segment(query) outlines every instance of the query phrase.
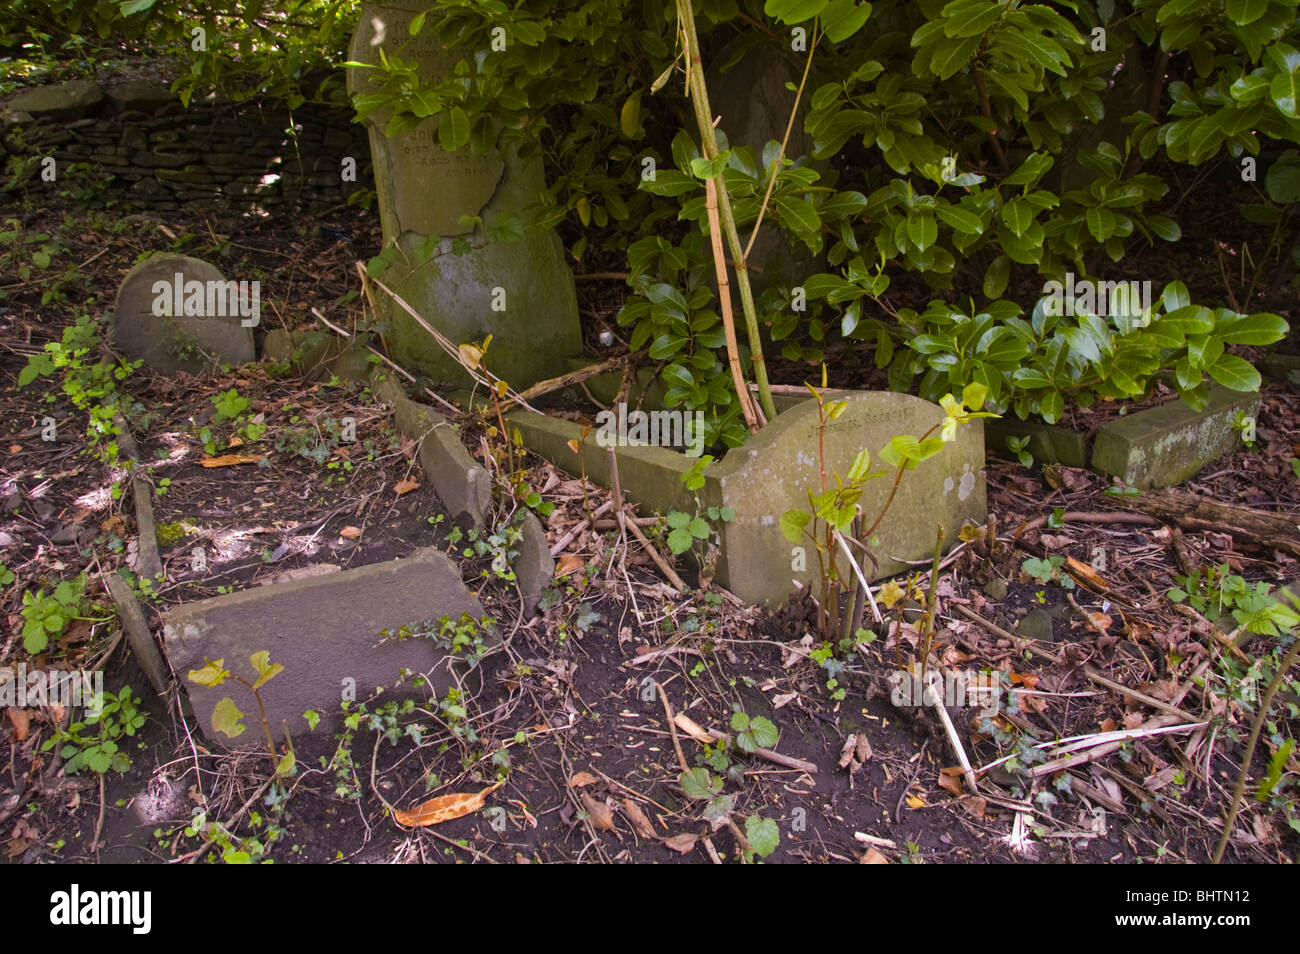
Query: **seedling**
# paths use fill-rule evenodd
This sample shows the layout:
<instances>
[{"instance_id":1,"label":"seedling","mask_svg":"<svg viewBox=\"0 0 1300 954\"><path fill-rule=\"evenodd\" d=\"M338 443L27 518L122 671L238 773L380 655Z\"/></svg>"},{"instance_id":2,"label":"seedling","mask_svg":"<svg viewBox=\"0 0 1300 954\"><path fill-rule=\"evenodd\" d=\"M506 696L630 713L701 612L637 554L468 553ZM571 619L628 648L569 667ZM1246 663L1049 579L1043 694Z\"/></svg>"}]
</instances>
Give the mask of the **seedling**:
<instances>
[{"instance_id":1,"label":"seedling","mask_svg":"<svg viewBox=\"0 0 1300 954\"><path fill-rule=\"evenodd\" d=\"M292 742L288 741L288 752L278 760L260 690L284 669L282 664L269 664L269 651L260 651L251 655L248 660L257 674L257 681L250 681L224 668L224 658L215 661L205 658L204 666L187 674L189 679L197 684L216 688L232 677L251 692L257 702L259 718L264 730L268 751L275 766L276 776L286 776L294 769L295 759ZM242 734L247 728L241 721L245 715L228 695L217 703L211 715L211 722L214 728L233 739Z\"/></svg>"}]
</instances>

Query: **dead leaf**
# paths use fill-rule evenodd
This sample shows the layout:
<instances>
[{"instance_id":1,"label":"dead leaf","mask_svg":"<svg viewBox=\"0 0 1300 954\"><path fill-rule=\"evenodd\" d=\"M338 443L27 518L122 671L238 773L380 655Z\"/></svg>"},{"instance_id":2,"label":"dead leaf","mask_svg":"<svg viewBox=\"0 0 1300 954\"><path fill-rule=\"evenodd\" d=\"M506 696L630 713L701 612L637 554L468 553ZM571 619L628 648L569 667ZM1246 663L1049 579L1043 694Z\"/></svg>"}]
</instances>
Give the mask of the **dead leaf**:
<instances>
[{"instance_id":1,"label":"dead leaf","mask_svg":"<svg viewBox=\"0 0 1300 954\"><path fill-rule=\"evenodd\" d=\"M596 783L600 780L594 775L584 770L576 773L569 779L569 785L574 788L582 788Z\"/></svg>"},{"instance_id":2,"label":"dead leaf","mask_svg":"<svg viewBox=\"0 0 1300 954\"><path fill-rule=\"evenodd\" d=\"M578 440L574 439L567 440L567 445L575 454L580 453L580 444Z\"/></svg>"},{"instance_id":3,"label":"dead leaf","mask_svg":"<svg viewBox=\"0 0 1300 954\"><path fill-rule=\"evenodd\" d=\"M635 829L641 836L652 839L657 837L650 821L638 804L630 798L623 798L622 803L624 812Z\"/></svg>"},{"instance_id":4,"label":"dead leaf","mask_svg":"<svg viewBox=\"0 0 1300 954\"><path fill-rule=\"evenodd\" d=\"M856 752L855 756L858 763L864 763L872 758L873 751L866 735L860 732L857 736Z\"/></svg>"},{"instance_id":5,"label":"dead leaf","mask_svg":"<svg viewBox=\"0 0 1300 954\"><path fill-rule=\"evenodd\" d=\"M1110 585L1088 564L1078 560L1071 556L1067 556L1067 569L1073 576L1081 582L1085 582L1096 589L1109 589Z\"/></svg>"},{"instance_id":6,"label":"dead leaf","mask_svg":"<svg viewBox=\"0 0 1300 954\"><path fill-rule=\"evenodd\" d=\"M556 559L555 578L563 577L580 570L586 566L586 560L582 557L572 554L562 554Z\"/></svg>"},{"instance_id":7,"label":"dead leaf","mask_svg":"<svg viewBox=\"0 0 1300 954\"><path fill-rule=\"evenodd\" d=\"M349 525L344 527L339 534L341 538L354 540L360 538L362 535L362 530L358 527Z\"/></svg>"},{"instance_id":8,"label":"dead leaf","mask_svg":"<svg viewBox=\"0 0 1300 954\"><path fill-rule=\"evenodd\" d=\"M774 710L781 708L798 698L798 693L793 691L792 692L779 694L775 695L772 700L772 706Z\"/></svg>"},{"instance_id":9,"label":"dead leaf","mask_svg":"<svg viewBox=\"0 0 1300 954\"><path fill-rule=\"evenodd\" d=\"M12 454L18 454L22 449L22 445L18 444L11 444L8 451Z\"/></svg>"},{"instance_id":10,"label":"dead leaf","mask_svg":"<svg viewBox=\"0 0 1300 954\"><path fill-rule=\"evenodd\" d=\"M1145 721L1144 716L1138 712L1127 712L1124 717L1123 722L1125 729L1138 729Z\"/></svg>"},{"instance_id":11,"label":"dead leaf","mask_svg":"<svg viewBox=\"0 0 1300 954\"><path fill-rule=\"evenodd\" d=\"M951 774L954 770L950 768L945 768L939 772L937 781L940 787L955 797L960 797L962 794L962 783L955 775ZM960 773L961 769L959 768L954 771Z\"/></svg>"},{"instance_id":12,"label":"dead leaf","mask_svg":"<svg viewBox=\"0 0 1300 954\"><path fill-rule=\"evenodd\" d=\"M28 737L30 729L30 718L25 709L16 707L8 707L7 712L8 718L14 727L17 741L23 741Z\"/></svg>"},{"instance_id":13,"label":"dead leaf","mask_svg":"<svg viewBox=\"0 0 1300 954\"><path fill-rule=\"evenodd\" d=\"M699 836L687 833L685 833L663 839L663 844L672 850L684 855L692 852Z\"/></svg>"},{"instance_id":14,"label":"dead leaf","mask_svg":"<svg viewBox=\"0 0 1300 954\"><path fill-rule=\"evenodd\" d=\"M983 797L966 795L962 797L960 801L964 808L978 819L984 820L987 812L987 802Z\"/></svg>"},{"instance_id":15,"label":"dead leaf","mask_svg":"<svg viewBox=\"0 0 1300 954\"><path fill-rule=\"evenodd\" d=\"M1107 631L1113 621L1112 617L1106 614L1095 612L1087 613L1088 619L1099 629L1103 632Z\"/></svg>"},{"instance_id":16,"label":"dead leaf","mask_svg":"<svg viewBox=\"0 0 1300 954\"><path fill-rule=\"evenodd\" d=\"M585 791L580 793L580 801L590 817L593 827L602 831L613 831L614 825L612 814L607 805L597 800Z\"/></svg>"},{"instance_id":17,"label":"dead leaf","mask_svg":"<svg viewBox=\"0 0 1300 954\"><path fill-rule=\"evenodd\" d=\"M857 743L857 733L851 733L847 738L844 743L841 750L838 766L842 769L848 768L855 756Z\"/></svg>"},{"instance_id":18,"label":"dead leaf","mask_svg":"<svg viewBox=\"0 0 1300 954\"><path fill-rule=\"evenodd\" d=\"M928 804L923 797L915 795L907 795L905 802L910 809L916 810L926 806Z\"/></svg>"},{"instance_id":19,"label":"dead leaf","mask_svg":"<svg viewBox=\"0 0 1300 954\"><path fill-rule=\"evenodd\" d=\"M888 858L875 848L869 847L859 861L860 864L890 864Z\"/></svg>"},{"instance_id":20,"label":"dead leaf","mask_svg":"<svg viewBox=\"0 0 1300 954\"><path fill-rule=\"evenodd\" d=\"M1102 732L1110 732L1116 730L1116 724L1113 718L1108 717L1101 723L1100 728Z\"/></svg>"},{"instance_id":21,"label":"dead leaf","mask_svg":"<svg viewBox=\"0 0 1300 954\"><path fill-rule=\"evenodd\" d=\"M478 810L484 806L486 796L505 783L499 782L476 793L460 793L436 797L423 802L413 811L394 811L394 818L402 827L427 827L458 818Z\"/></svg>"},{"instance_id":22,"label":"dead leaf","mask_svg":"<svg viewBox=\"0 0 1300 954\"><path fill-rule=\"evenodd\" d=\"M127 529L125 521L120 515L113 515L101 523L101 529L113 535L124 538L127 534Z\"/></svg>"},{"instance_id":23,"label":"dead leaf","mask_svg":"<svg viewBox=\"0 0 1300 954\"><path fill-rule=\"evenodd\" d=\"M395 484L394 489L397 495L400 496L412 491L419 489L420 485L419 482L411 479L404 479Z\"/></svg>"},{"instance_id":24,"label":"dead leaf","mask_svg":"<svg viewBox=\"0 0 1300 954\"><path fill-rule=\"evenodd\" d=\"M264 458L260 456L252 455L229 454L216 457L205 458L200 461L201 465L207 468L223 467L257 463Z\"/></svg>"}]
</instances>

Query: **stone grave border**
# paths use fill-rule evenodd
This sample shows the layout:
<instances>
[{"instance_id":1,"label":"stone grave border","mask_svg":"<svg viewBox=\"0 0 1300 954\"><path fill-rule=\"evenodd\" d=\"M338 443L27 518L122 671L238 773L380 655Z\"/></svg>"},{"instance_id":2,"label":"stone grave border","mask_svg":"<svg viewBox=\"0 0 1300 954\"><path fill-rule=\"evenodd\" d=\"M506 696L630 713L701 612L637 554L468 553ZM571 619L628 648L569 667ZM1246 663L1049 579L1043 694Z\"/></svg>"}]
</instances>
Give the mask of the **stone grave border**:
<instances>
[{"instance_id":1,"label":"stone grave border","mask_svg":"<svg viewBox=\"0 0 1300 954\"><path fill-rule=\"evenodd\" d=\"M1093 469L1141 490L1174 485L1193 477L1214 460L1233 450L1242 438L1231 425L1237 411L1249 416L1257 416L1261 400L1258 393L1238 392L1213 385L1208 406L1199 413L1177 398L1164 404L1122 416L1099 426L1090 442L1086 433L1065 426L1005 417L986 421L986 435L990 447L1005 455L1007 437L1029 436L1028 450L1038 462Z\"/></svg>"}]
</instances>

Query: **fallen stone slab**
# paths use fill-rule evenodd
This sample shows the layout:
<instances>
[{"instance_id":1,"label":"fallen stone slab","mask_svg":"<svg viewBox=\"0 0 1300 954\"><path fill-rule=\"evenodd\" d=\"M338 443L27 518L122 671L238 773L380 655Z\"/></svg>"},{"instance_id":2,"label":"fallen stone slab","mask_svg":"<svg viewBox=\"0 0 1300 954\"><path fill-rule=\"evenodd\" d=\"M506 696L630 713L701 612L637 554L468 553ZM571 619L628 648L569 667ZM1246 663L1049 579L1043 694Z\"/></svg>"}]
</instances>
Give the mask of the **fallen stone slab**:
<instances>
[{"instance_id":1,"label":"fallen stone slab","mask_svg":"<svg viewBox=\"0 0 1300 954\"><path fill-rule=\"evenodd\" d=\"M261 693L274 738L283 739L283 722L296 737L309 729L302 713L310 709L322 715L319 730L332 731L339 725L340 703L347 698L364 700L378 687L393 687L404 671L427 674L431 688L442 696L468 669L466 663L427 638L381 638L382 631L396 632L402 627L447 618L458 622L465 613L477 620L483 616L482 604L464 587L457 568L443 553L427 548L410 557L305 579L262 586L177 607L166 614L164 649L173 671L186 687L205 736L225 746L243 748L265 745L253 695L233 679L214 689L187 680L188 672L204 667L205 659L224 660L224 667L252 682L255 677L249 657L266 650L271 664L282 664L284 669ZM227 695L245 713L247 730L232 741L212 728L213 707Z\"/></svg>"},{"instance_id":2,"label":"fallen stone slab","mask_svg":"<svg viewBox=\"0 0 1300 954\"><path fill-rule=\"evenodd\" d=\"M1258 393L1244 393L1216 387L1211 389L1208 407L1199 412L1179 400L1107 422L1099 428L1093 441L1092 466L1096 470L1119 478L1130 486L1143 490L1173 485L1193 477L1209 463L1235 449L1241 441L1241 434L1232 426L1238 412L1253 419L1258 413L1260 401Z\"/></svg>"}]
</instances>

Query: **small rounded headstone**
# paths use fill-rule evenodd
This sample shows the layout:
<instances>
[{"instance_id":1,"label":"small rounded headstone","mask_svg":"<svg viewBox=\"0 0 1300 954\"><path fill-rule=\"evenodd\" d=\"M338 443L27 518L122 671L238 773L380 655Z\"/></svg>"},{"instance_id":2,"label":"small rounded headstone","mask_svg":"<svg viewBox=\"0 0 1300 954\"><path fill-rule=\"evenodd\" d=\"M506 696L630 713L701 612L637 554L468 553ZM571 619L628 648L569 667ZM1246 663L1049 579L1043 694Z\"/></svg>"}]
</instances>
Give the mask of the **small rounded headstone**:
<instances>
[{"instance_id":1,"label":"small rounded headstone","mask_svg":"<svg viewBox=\"0 0 1300 954\"><path fill-rule=\"evenodd\" d=\"M213 265L193 257L161 253L133 267L120 286L111 323L114 347L130 360L142 360L151 368L166 373L182 370L195 373L215 362L237 365L253 361L256 356L252 329L260 322L260 284L255 280L228 281Z\"/></svg>"}]
</instances>

